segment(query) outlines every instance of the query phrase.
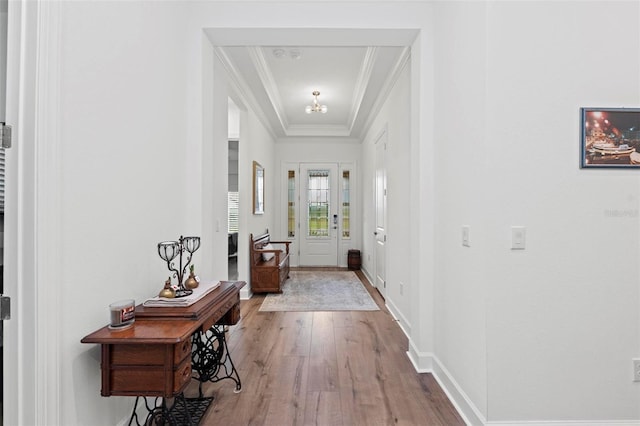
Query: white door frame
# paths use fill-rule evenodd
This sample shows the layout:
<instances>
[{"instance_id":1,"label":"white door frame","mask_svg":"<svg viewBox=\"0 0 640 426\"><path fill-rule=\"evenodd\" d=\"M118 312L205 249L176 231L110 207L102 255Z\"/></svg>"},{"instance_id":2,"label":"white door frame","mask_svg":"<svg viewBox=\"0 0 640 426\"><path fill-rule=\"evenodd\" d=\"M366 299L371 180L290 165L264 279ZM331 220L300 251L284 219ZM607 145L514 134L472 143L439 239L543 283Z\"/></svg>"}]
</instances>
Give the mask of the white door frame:
<instances>
[{"instance_id":1,"label":"white door frame","mask_svg":"<svg viewBox=\"0 0 640 426\"><path fill-rule=\"evenodd\" d=\"M339 218L338 237L338 267L347 267L347 254L350 249L360 249L359 240L360 230L357 225L360 221L358 206L357 162L339 162L338 167L338 214ZM280 209L280 227L282 235L286 235L286 239L292 242L290 248L291 266L299 266L299 240L301 233L300 199L301 183L300 165L305 163L299 162L283 162L281 166ZM349 172L349 187L350 227L348 236L342 236L343 216L344 190L341 181L344 172ZM293 211L295 222L294 236L289 235L288 229L289 209L289 171L293 171L295 175L292 183L294 188L293 200L295 204Z\"/></svg>"},{"instance_id":2,"label":"white door frame","mask_svg":"<svg viewBox=\"0 0 640 426\"><path fill-rule=\"evenodd\" d=\"M387 201L386 160L387 134L386 126L376 139L374 144L375 148L374 183L374 207L375 229L373 233L374 261L374 285L384 298L386 295L386 251L387 229Z\"/></svg>"},{"instance_id":3,"label":"white door frame","mask_svg":"<svg viewBox=\"0 0 640 426\"><path fill-rule=\"evenodd\" d=\"M3 419L6 424L60 424L60 331L58 322L59 294L62 287L60 249L60 189L61 171L59 155L60 142L58 133L59 99L60 2L18 0L9 2L8 20L7 79L7 123L13 126L13 147L6 152L6 182L4 288L12 303L12 318L4 323L4 346L12 349L4 352L4 396Z\"/></svg>"}]
</instances>

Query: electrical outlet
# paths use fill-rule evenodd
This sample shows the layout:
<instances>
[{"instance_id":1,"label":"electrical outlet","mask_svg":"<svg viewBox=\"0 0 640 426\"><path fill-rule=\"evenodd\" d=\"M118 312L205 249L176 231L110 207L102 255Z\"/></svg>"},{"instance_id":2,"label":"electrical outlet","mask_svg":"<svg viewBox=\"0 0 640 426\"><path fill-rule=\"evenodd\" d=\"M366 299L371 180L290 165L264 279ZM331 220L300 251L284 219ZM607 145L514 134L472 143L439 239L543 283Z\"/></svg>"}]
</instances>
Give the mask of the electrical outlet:
<instances>
[{"instance_id":1,"label":"electrical outlet","mask_svg":"<svg viewBox=\"0 0 640 426\"><path fill-rule=\"evenodd\" d=\"M640 358L633 358L633 381L636 382L640 382Z\"/></svg>"},{"instance_id":2,"label":"electrical outlet","mask_svg":"<svg viewBox=\"0 0 640 426\"><path fill-rule=\"evenodd\" d=\"M402 282L400 282L399 285L399 291L400 295L403 295L403 288L404 286Z\"/></svg>"}]
</instances>

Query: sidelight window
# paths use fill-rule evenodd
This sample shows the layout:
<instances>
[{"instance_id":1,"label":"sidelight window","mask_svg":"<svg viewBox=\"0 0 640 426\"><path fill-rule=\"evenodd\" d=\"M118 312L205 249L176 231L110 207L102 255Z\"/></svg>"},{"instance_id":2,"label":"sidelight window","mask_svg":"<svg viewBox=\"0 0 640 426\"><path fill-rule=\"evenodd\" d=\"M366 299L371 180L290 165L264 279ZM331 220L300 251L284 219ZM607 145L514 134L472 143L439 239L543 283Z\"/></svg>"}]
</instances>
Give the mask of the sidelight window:
<instances>
[{"instance_id":1,"label":"sidelight window","mask_svg":"<svg viewBox=\"0 0 640 426\"><path fill-rule=\"evenodd\" d=\"M350 199L350 173L347 169L342 172L342 239L350 239L350 214L351 210Z\"/></svg>"},{"instance_id":2,"label":"sidelight window","mask_svg":"<svg viewBox=\"0 0 640 426\"><path fill-rule=\"evenodd\" d=\"M296 219L295 215L296 201L295 170L288 170L287 191L287 196L288 200L287 207L288 214L287 223L288 233L288 237L293 238L296 234Z\"/></svg>"}]
</instances>

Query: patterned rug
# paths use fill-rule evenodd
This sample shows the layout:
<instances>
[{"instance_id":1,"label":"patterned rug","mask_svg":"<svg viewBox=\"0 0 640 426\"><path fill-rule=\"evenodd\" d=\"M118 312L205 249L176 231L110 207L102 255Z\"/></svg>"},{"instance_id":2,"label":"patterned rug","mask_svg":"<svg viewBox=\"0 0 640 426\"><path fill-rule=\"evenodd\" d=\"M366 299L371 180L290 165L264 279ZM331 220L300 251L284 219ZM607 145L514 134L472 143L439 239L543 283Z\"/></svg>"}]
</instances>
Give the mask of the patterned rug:
<instances>
[{"instance_id":1,"label":"patterned rug","mask_svg":"<svg viewBox=\"0 0 640 426\"><path fill-rule=\"evenodd\" d=\"M354 272L350 271L291 271L290 278L285 281L282 294L267 294L259 310L264 311L345 311L356 310L367 311L380 310Z\"/></svg>"}]
</instances>

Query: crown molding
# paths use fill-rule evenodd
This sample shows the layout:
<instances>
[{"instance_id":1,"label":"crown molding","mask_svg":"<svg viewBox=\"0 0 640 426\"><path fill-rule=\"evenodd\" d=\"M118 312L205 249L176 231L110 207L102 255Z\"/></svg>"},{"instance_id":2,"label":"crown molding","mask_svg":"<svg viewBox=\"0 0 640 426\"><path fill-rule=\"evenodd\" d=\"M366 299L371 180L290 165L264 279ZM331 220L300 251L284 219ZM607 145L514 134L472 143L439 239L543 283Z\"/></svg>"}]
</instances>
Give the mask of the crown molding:
<instances>
[{"instance_id":1,"label":"crown molding","mask_svg":"<svg viewBox=\"0 0 640 426\"><path fill-rule=\"evenodd\" d=\"M302 144L311 144L320 142L326 142L329 138L331 143L348 144L359 145L362 143L359 139L351 137L335 137L327 138L324 134L321 136L315 136L311 137L307 136L297 137L282 137L277 139L275 143L281 144L285 144L290 143L299 145Z\"/></svg>"},{"instance_id":2,"label":"crown molding","mask_svg":"<svg viewBox=\"0 0 640 426\"><path fill-rule=\"evenodd\" d=\"M259 104L248 85L223 48L219 46L213 46L215 54L221 62L227 73L230 82L233 86L238 96L242 102L255 113L259 120L265 127L269 133L275 140L277 136L270 121L262 109L258 107L256 108Z\"/></svg>"},{"instance_id":3,"label":"crown molding","mask_svg":"<svg viewBox=\"0 0 640 426\"><path fill-rule=\"evenodd\" d=\"M352 100L351 107L347 121L347 125L350 131L352 131L360 109L366 90L368 86L375 63L377 57L378 49L377 47L368 47L365 53L358 77L356 81Z\"/></svg>"},{"instance_id":4,"label":"crown molding","mask_svg":"<svg viewBox=\"0 0 640 426\"><path fill-rule=\"evenodd\" d=\"M220 46L214 46L215 54L221 61L228 74L230 82L234 87L243 103L252 109L260 121L274 138L296 136L322 136L355 137L361 139L378 115L410 57L411 48L405 45L372 102L371 109L363 115L363 101L367 92L379 53L379 47L370 46L366 49L355 84L347 119L344 125L327 126L290 124L286 114L281 94L262 47L258 46L246 46L249 57L265 92L269 103L263 108L256 98L251 88L224 48Z\"/></svg>"},{"instance_id":5,"label":"crown molding","mask_svg":"<svg viewBox=\"0 0 640 426\"><path fill-rule=\"evenodd\" d=\"M373 105L367 118L359 131L359 137L362 137L368 128L369 129L372 125L374 120L378 115L400 75L411 57L411 49L409 46L405 46L399 56L393 68L390 72L381 89Z\"/></svg>"},{"instance_id":6,"label":"crown molding","mask_svg":"<svg viewBox=\"0 0 640 426\"><path fill-rule=\"evenodd\" d=\"M285 136L337 136L346 137L351 136L351 131L347 126L341 125L290 125L285 131Z\"/></svg>"},{"instance_id":7,"label":"crown molding","mask_svg":"<svg viewBox=\"0 0 640 426\"><path fill-rule=\"evenodd\" d=\"M283 104L277 84L269 67L265 58L263 49L260 47L248 46L247 49L250 57L271 103L282 129L288 129L288 121L284 109Z\"/></svg>"}]
</instances>

